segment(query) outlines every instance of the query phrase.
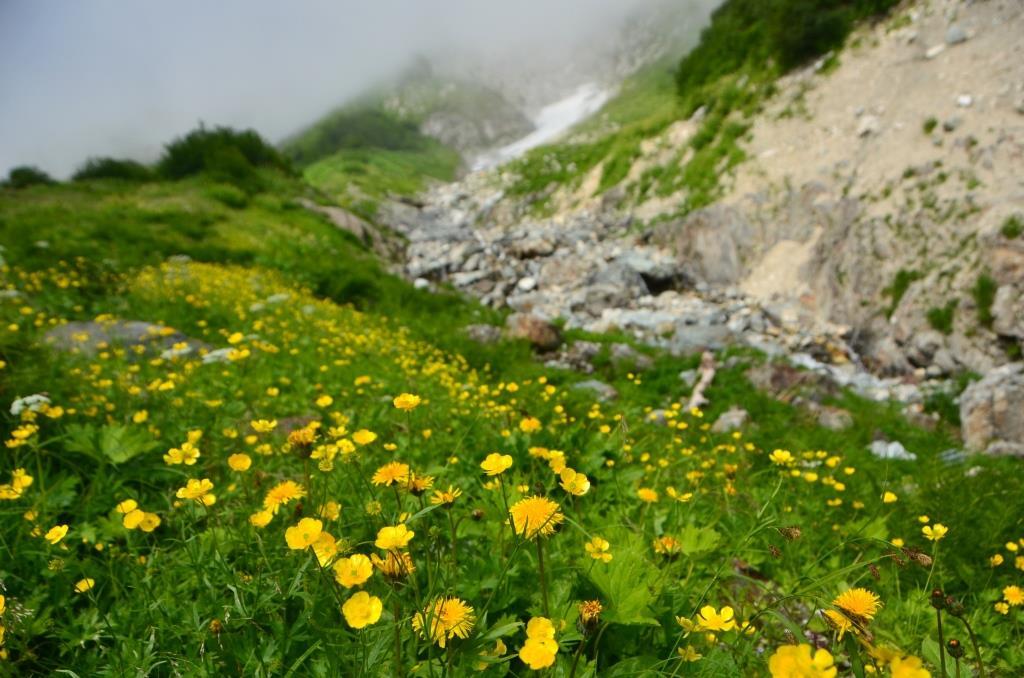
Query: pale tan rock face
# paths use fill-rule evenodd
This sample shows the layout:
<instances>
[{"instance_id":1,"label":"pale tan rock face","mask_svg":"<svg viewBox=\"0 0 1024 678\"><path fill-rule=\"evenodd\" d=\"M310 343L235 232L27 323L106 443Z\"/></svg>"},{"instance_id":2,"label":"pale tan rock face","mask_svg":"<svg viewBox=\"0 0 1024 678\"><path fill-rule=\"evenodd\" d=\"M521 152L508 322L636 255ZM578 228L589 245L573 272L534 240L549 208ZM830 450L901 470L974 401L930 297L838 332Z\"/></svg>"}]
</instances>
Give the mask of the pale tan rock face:
<instances>
[{"instance_id":1,"label":"pale tan rock face","mask_svg":"<svg viewBox=\"0 0 1024 678\"><path fill-rule=\"evenodd\" d=\"M534 315L523 313L514 313L507 318L506 326L509 337L528 340L537 349L546 351L556 349L562 342L561 334L557 327L545 320Z\"/></svg>"},{"instance_id":2,"label":"pale tan rock face","mask_svg":"<svg viewBox=\"0 0 1024 678\"><path fill-rule=\"evenodd\" d=\"M962 395L960 408L963 440L970 450L1024 456L1024 363L1014 363L992 370L984 379L969 386Z\"/></svg>"}]
</instances>

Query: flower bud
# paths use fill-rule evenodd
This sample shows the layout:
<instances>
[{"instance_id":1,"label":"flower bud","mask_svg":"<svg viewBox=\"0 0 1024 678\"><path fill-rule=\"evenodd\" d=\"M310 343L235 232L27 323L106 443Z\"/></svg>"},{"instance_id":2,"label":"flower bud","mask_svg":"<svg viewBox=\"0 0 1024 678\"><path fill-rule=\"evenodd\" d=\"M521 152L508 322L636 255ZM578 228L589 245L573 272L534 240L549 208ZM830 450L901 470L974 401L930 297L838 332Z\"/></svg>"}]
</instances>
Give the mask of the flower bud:
<instances>
[{"instance_id":1,"label":"flower bud","mask_svg":"<svg viewBox=\"0 0 1024 678\"><path fill-rule=\"evenodd\" d=\"M964 656L965 650L959 640L955 639L950 639L947 644L947 648L950 655L956 659L959 659Z\"/></svg>"}]
</instances>

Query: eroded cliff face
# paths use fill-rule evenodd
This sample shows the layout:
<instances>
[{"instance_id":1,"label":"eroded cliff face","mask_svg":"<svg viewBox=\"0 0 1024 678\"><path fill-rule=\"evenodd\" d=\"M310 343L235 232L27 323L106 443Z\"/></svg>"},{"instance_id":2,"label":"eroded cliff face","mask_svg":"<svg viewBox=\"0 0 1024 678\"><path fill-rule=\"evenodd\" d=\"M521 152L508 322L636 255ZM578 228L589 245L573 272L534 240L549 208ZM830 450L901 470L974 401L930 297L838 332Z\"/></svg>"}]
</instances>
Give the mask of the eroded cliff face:
<instances>
[{"instance_id":1,"label":"eroded cliff face","mask_svg":"<svg viewBox=\"0 0 1024 678\"><path fill-rule=\"evenodd\" d=\"M983 372L1019 358L1024 338L1024 82L1024 5L1013 0L974 2L937 0L908 4L877 25L861 27L831 68L822 62L781 79L740 143L748 159L721 177L724 193L713 205L685 213L686 191L668 196L637 193L635 182L650 168L686 161L688 143L699 127L700 113L644 141L633 167L619 185L601 191L601 165L573 184L549 187L543 196L550 210L538 219L532 197L512 197L503 191L513 179L500 167L430 196L432 219L503 233L513 242L568 238L569 251L585 252L584 241L607 243L585 257L566 255L565 263L544 263L551 253L533 256L524 268L478 257L448 268L473 275L463 276L488 303L518 305L522 296L544 294L559 276L592 259L609 266L638 246L659 261L669 254L680 286L650 290L654 303L628 286L616 302L625 310L647 303L658 312L674 313L671 299L656 300L665 290L740 298L806 335L840 338L878 374L938 377L961 370ZM560 300L539 305L551 315L563 314L574 304ZM575 278L583 282L592 274L581 270Z\"/></svg>"}]
</instances>

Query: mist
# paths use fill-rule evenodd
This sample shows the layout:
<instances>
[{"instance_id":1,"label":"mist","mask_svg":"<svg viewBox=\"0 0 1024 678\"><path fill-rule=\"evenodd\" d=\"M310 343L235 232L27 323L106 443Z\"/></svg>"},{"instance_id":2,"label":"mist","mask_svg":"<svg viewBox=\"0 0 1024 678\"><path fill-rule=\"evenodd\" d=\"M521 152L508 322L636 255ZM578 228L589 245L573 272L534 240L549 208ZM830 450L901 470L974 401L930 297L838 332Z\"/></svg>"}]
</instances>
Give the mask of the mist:
<instances>
[{"instance_id":1,"label":"mist","mask_svg":"<svg viewBox=\"0 0 1024 678\"><path fill-rule=\"evenodd\" d=\"M666 0L517 0L511 3L452 0L315 1L287 3L268 0L179 0L171 4L110 0L47 2L4 0L0 10L0 173L20 164L34 164L58 177L66 177L89 156L110 155L153 161L165 142L200 123L254 128L275 142L373 85L398 75L418 56L437 54L469 64L481 59L512 64L528 55L531 66L569 60L580 50L600 48L611 31L641 6Z\"/></svg>"}]
</instances>

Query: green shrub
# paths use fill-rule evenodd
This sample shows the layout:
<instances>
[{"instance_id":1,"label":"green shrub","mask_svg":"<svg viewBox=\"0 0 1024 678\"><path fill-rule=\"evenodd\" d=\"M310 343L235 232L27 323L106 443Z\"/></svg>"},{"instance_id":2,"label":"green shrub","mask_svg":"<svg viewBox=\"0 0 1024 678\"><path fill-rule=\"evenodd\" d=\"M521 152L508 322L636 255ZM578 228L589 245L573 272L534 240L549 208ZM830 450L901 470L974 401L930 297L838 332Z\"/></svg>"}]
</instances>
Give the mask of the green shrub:
<instances>
[{"instance_id":1,"label":"green shrub","mask_svg":"<svg viewBox=\"0 0 1024 678\"><path fill-rule=\"evenodd\" d=\"M891 285L883 290L883 294L890 297L890 304L886 312L886 318L891 317L911 284L923 276L918 271L901 269L897 273Z\"/></svg>"},{"instance_id":2,"label":"green shrub","mask_svg":"<svg viewBox=\"0 0 1024 678\"><path fill-rule=\"evenodd\" d=\"M1024 217L1016 213L1015 215L1008 217L1004 222L999 232L1007 239L1014 239L1020 236L1024 231Z\"/></svg>"},{"instance_id":3,"label":"green shrub","mask_svg":"<svg viewBox=\"0 0 1024 678\"><path fill-rule=\"evenodd\" d=\"M205 192L207 196L233 209L243 209L248 203L248 197L245 192L229 184L220 184L212 187Z\"/></svg>"},{"instance_id":4,"label":"green shrub","mask_svg":"<svg viewBox=\"0 0 1024 678\"><path fill-rule=\"evenodd\" d=\"M428 149L429 139L421 133L414 122L401 120L383 110L372 108L345 108L330 114L312 127L284 144L285 151L299 166L306 166L346 149L365 149L374 148L395 151L416 151Z\"/></svg>"},{"instance_id":5,"label":"green shrub","mask_svg":"<svg viewBox=\"0 0 1024 678\"><path fill-rule=\"evenodd\" d=\"M938 121L933 115L925 120L922 127L924 134L929 135L934 131L938 124Z\"/></svg>"},{"instance_id":6,"label":"green shrub","mask_svg":"<svg viewBox=\"0 0 1024 678\"><path fill-rule=\"evenodd\" d=\"M55 180L43 171L33 166L20 166L11 169L8 176L5 186L16 189L24 188L35 185L48 185L56 183Z\"/></svg>"},{"instance_id":7,"label":"green shrub","mask_svg":"<svg viewBox=\"0 0 1024 678\"><path fill-rule=\"evenodd\" d=\"M986 273L982 273L978 278L972 290L972 295L977 306L978 318L982 325L988 328L991 327L994 319L991 311L998 286L995 280Z\"/></svg>"},{"instance_id":8,"label":"green shrub","mask_svg":"<svg viewBox=\"0 0 1024 678\"><path fill-rule=\"evenodd\" d=\"M253 130L238 131L225 127L219 127L211 130L201 126L182 137L177 138L167 145L158 165L159 174L168 179L177 180L204 173L217 179L231 183L249 192L261 190L265 184L259 172L261 168L276 170L291 174L290 162Z\"/></svg>"},{"instance_id":9,"label":"green shrub","mask_svg":"<svg viewBox=\"0 0 1024 678\"><path fill-rule=\"evenodd\" d=\"M142 182L154 180L156 176L152 169L138 162L127 159L119 159L108 157L97 157L88 159L74 174L72 178L75 181L81 181L101 179L111 179Z\"/></svg>"},{"instance_id":10,"label":"green shrub","mask_svg":"<svg viewBox=\"0 0 1024 678\"><path fill-rule=\"evenodd\" d=\"M934 307L928 310L926 316L929 325L934 329L946 335L952 334L953 326L954 314L958 304L957 300L952 300L942 307Z\"/></svg>"}]
</instances>

